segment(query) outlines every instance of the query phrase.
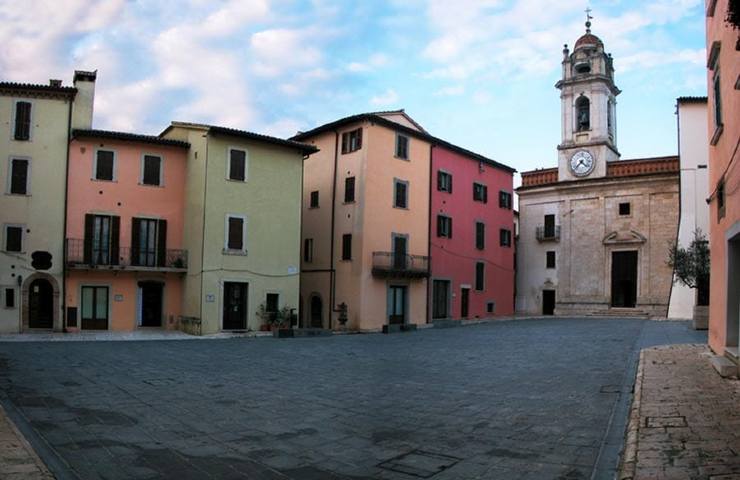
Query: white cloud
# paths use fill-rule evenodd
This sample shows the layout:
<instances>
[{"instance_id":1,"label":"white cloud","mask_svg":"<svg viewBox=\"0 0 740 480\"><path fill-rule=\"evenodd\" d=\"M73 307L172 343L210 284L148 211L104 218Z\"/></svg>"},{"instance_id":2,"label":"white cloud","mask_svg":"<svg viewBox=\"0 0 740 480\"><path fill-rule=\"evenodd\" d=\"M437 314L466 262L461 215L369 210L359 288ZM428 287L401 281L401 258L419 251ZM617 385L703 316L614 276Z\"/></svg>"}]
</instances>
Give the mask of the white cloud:
<instances>
[{"instance_id":1,"label":"white cloud","mask_svg":"<svg viewBox=\"0 0 740 480\"><path fill-rule=\"evenodd\" d=\"M387 106L397 104L399 97L395 90L389 89L384 92L375 96L370 99L370 104L377 106Z\"/></svg>"},{"instance_id":2,"label":"white cloud","mask_svg":"<svg viewBox=\"0 0 740 480\"><path fill-rule=\"evenodd\" d=\"M454 85L450 86L444 87L438 90L434 94L437 96L459 96L465 94L465 87L462 85Z\"/></svg>"},{"instance_id":3,"label":"white cloud","mask_svg":"<svg viewBox=\"0 0 740 480\"><path fill-rule=\"evenodd\" d=\"M311 45L310 38L313 32L309 30L291 29L270 29L254 33L250 39L250 50L256 60L254 64L254 71L259 75L267 77L277 77L292 69L310 67L318 65L322 58L321 50Z\"/></svg>"},{"instance_id":4,"label":"white cloud","mask_svg":"<svg viewBox=\"0 0 740 480\"><path fill-rule=\"evenodd\" d=\"M354 73L369 72L388 64L388 58L385 54L381 53L377 53L370 56L367 62L352 62L347 65L347 70Z\"/></svg>"}]
</instances>

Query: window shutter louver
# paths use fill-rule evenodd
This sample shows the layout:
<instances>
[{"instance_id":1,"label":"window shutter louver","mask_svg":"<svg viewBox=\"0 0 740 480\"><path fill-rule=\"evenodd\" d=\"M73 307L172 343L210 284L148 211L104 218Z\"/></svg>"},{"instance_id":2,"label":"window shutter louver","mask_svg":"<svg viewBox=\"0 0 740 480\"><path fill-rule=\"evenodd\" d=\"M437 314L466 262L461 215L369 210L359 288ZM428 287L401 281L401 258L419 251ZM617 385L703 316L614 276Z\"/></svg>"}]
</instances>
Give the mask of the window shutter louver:
<instances>
[{"instance_id":1,"label":"window shutter louver","mask_svg":"<svg viewBox=\"0 0 740 480\"><path fill-rule=\"evenodd\" d=\"M13 159L11 162L11 167L12 171L11 176L11 188L10 193L15 194L27 194L28 161L21 159Z\"/></svg>"},{"instance_id":2,"label":"window shutter louver","mask_svg":"<svg viewBox=\"0 0 740 480\"><path fill-rule=\"evenodd\" d=\"M157 266L163 267L167 266L167 252L166 248L167 232L167 220L159 220L157 230Z\"/></svg>"},{"instance_id":3,"label":"window shutter louver","mask_svg":"<svg viewBox=\"0 0 740 480\"><path fill-rule=\"evenodd\" d=\"M111 216L110 246L111 250L110 256L111 254L110 265L119 265L120 245L120 216Z\"/></svg>"},{"instance_id":4,"label":"window shutter louver","mask_svg":"<svg viewBox=\"0 0 740 480\"><path fill-rule=\"evenodd\" d=\"M135 265L139 265L140 244L140 240L141 220L137 218L132 218L132 228L131 251L131 263Z\"/></svg>"},{"instance_id":5,"label":"window shutter louver","mask_svg":"<svg viewBox=\"0 0 740 480\"><path fill-rule=\"evenodd\" d=\"M91 214L86 214L85 217L84 238L83 253L83 259L85 264L92 264L92 250L93 232L94 226L95 216Z\"/></svg>"},{"instance_id":6,"label":"window shutter louver","mask_svg":"<svg viewBox=\"0 0 740 480\"><path fill-rule=\"evenodd\" d=\"M17 102L16 106L15 131L14 140L29 140L30 136L30 127L31 103L27 102Z\"/></svg>"}]
</instances>

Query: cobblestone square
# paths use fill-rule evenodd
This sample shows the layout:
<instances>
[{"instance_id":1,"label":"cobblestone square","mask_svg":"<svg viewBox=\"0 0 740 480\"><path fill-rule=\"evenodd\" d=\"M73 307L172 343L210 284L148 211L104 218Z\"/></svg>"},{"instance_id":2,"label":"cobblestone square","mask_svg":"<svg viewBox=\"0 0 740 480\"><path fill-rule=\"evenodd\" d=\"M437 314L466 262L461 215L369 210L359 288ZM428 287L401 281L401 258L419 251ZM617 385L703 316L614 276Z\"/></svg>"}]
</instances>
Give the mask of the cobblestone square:
<instances>
[{"instance_id":1,"label":"cobblestone square","mask_svg":"<svg viewBox=\"0 0 740 480\"><path fill-rule=\"evenodd\" d=\"M656 322L637 319L549 319L498 322L454 329L430 329L395 335L355 335L281 340L269 338L192 341L0 343L0 398L9 414L58 478L94 479L148 478L349 479L580 479L613 478L621 449L639 350L650 345L706 342L706 333L693 331L685 322Z\"/></svg>"}]
</instances>

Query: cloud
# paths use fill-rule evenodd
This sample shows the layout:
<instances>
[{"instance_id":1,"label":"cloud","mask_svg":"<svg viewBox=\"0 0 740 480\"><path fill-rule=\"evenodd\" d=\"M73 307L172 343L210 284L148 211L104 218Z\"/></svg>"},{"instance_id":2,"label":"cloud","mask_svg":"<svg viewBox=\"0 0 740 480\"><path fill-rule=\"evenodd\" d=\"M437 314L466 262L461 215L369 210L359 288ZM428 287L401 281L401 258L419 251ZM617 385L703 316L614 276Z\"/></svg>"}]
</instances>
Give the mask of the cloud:
<instances>
[{"instance_id":1,"label":"cloud","mask_svg":"<svg viewBox=\"0 0 740 480\"><path fill-rule=\"evenodd\" d=\"M446 87L440 89L435 92L434 95L439 96L459 96L465 93L465 87L462 85L454 85Z\"/></svg>"},{"instance_id":2,"label":"cloud","mask_svg":"<svg viewBox=\"0 0 740 480\"><path fill-rule=\"evenodd\" d=\"M398 103L399 97L395 90L389 89L384 92L375 96L370 99L370 104L377 106L387 106L392 105Z\"/></svg>"},{"instance_id":3,"label":"cloud","mask_svg":"<svg viewBox=\"0 0 740 480\"><path fill-rule=\"evenodd\" d=\"M388 58L385 54L379 53L371 55L367 62L352 62L347 65L347 70L354 73L367 72L373 71L380 67L385 66L388 62Z\"/></svg>"},{"instance_id":4,"label":"cloud","mask_svg":"<svg viewBox=\"0 0 740 480\"><path fill-rule=\"evenodd\" d=\"M267 77L277 77L292 69L310 67L318 65L322 59L322 53L318 48L311 45L310 38L313 32L309 29L271 29L254 33L250 39L250 50L256 60L253 67L256 74Z\"/></svg>"}]
</instances>

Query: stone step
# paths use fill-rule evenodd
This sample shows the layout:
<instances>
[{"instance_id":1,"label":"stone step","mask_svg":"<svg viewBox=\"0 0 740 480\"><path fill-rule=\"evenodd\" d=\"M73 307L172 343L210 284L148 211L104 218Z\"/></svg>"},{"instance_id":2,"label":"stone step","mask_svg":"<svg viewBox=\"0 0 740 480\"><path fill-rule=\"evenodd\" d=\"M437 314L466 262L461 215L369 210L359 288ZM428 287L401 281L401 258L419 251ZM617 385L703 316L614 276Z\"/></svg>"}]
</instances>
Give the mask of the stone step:
<instances>
[{"instance_id":1,"label":"stone step","mask_svg":"<svg viewBox=\"0 0 740 480\"><path fill-rule=\"evenodd\" d=\"M738 376L738 365L737 365L729 359L724 356L716 356L711 357L710 362L715 370L719 373L719 375L725 378L730 377L734 377Z\"/></svg>"},{"instance_id":2,"label":"stone step","mask_svg":"<svg viewBox=\"0 0 740 480\"><path fill-rule=\"evenodd\" d=\"M590 312L585 315L591 317L628 317L649 318L649 313L643 310L635 309L610 309L606 310L599 310Z\"/></svg>"}]
</instances>

